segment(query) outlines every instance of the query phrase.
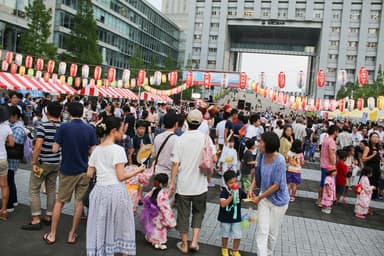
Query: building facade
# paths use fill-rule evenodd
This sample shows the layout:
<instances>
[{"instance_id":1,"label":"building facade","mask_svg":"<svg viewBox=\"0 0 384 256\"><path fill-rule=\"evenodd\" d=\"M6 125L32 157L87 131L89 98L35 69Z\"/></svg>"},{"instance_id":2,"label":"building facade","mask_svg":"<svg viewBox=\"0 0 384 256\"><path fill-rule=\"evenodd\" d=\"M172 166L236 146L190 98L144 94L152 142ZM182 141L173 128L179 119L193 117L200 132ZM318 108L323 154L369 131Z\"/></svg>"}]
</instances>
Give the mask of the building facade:
<instances>
[{"instance_id":1,"label":"building facade","mask_svg":"<svg viewBox=\"0 0 384 256\"><path fill-rule=\"evenodd\" d=\"M375 78L380 64L384 64L384 4L382 0L242 0L188 0L187 10L182 13L187 27L183 31L185 35L185 45L184 64L191 62L194 67L205 69L240 71L241 53L246 52L297 55L308 56L309 60L306 94L317 97L334 98L340 87L337 77L340 70L346 70L349 81L356 81L360 66L368 69L370 83ZM164 0L163 12L176 21L176 16L183 17L174 11L174 5L178 0ZM321 69L327 71L327 82L324 88L316 88L316 72Z\"/></svg>"},{"instance_id":2,"label":"building facade","mask_svg":"<svg viewBox=\"0 0 384 256\"><path fill-rule=\"evenodd\" d=\"M147 1L131 0L93 0L93 10L95 19L97 23L98 41L99 48L103 59L103 65L116 67L118 71L129 67L129 59L133 54L136 48L140 48L144 62L148 64L153 62L159 66L163 66L166 58L169 57L176 62L178 58L179 38L180 31L177 25L151 5ZM15 51L20 51L19 46L19 39L27 28L27 22L25 18L24 9L31 0L0 0L0 40L4 49ZM60 53L65 51L73 23L73 18L76 13L77 2L82 0L45 0L46 6L52 9L52 35L50 40L54 43Z\"/></svg>"}]
</instances>

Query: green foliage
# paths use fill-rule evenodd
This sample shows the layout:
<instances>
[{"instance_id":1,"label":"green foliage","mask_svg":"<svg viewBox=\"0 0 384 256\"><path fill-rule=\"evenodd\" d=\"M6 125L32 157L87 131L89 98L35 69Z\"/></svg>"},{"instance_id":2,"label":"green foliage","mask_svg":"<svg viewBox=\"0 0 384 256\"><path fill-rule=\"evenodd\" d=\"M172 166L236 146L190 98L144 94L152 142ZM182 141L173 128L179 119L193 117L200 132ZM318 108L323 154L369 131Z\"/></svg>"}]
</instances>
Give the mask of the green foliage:
<instances>
[{"instance_id":1,"label":"green foliage","mask_svg":"<svg viewBox=\"0 0 384 256\"><path fill-rule=\"evenodd\" d=\"M50 58L54 58L56 53L56 49L52 43L48 43L47 41L51 34L50 23L52 16L52 9L47 9L43 1L44 0L35 0L28 5L25 9L26 16L28 20L28 29L21 37L21 50L23 53L31 55L37 57Z\"/></svg>"},{"instance_id":2,"label":"green foliage","mask_svg":"<svg viewBox=\"0 0 384 256\"><path fill-rule=\"evenodd\" d=\"M143 59L142 56L141 49L140 47L136 47L134 53L129 59L129 63L131 71L131 77L137 77L138 73L139 70L145 68L145 64Z\"/></svg>"},{"instance_id":3,"label":"green foliage","mask_svg":"<svg viewBox=\"0 0 384 256\"><path fill-rule=\"evenodd\" d=\"M366 99L369 97L374 97L376 98L381 95L384 95L384 79L383 74L382 67L380 64L379 68L378 73L376 78L372 84L365 85L360 87L357 80L355 83L350 82L345 86L341 88L340 89L337 93L337 100L347 97L351 97L353 95L355 102L358 98L362 98Z\"/></svg>"},{"instance_id":4,"label":"green foliage","mask_svg":"<svg viewBox=\"0 0 384 256\"><path fill-rule=\"evenodd\" d=\"M71 35L68 41L67 54L63 54L63 59L74 62L81 63L85 63L91 65L98 65L102 64L102 58L98 48L97 41L97 25L93 15L93 6L91 0L83 0L77 1L78 5L77 8L77 12L74 18L74 25L71 31Z\"/></svg>"}]
</instances>

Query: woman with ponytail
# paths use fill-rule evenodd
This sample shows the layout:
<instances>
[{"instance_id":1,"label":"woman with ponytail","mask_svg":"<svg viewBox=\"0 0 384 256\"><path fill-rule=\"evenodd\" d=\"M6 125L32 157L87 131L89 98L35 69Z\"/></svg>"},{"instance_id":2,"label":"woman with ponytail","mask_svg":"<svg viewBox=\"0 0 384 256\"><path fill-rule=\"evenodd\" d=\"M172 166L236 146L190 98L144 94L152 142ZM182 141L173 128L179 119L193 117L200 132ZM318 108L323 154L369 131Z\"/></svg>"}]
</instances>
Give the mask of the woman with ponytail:
<instances>
[{"instance_id":1,"label":"woman with ponytail","mask_svg":"<svg viewBox=\"0 0 384 256\"><path fill-rule=\"evenodd\" d=\"M171 228L176 226L176 221L173 213L171 208L167 192L168 178L168 174L160 173L155 176L154 181L154 188L144 197L143 202L144 204L140 219L142 225L146 240L153 245L154 248L160 250L167 250L167 229Z\"/></svg>"},{"instance_id":2,"label":"woman with ponytail","mask_svg":"<svg viewBox=\"0 0 384 256\"><path fill-rule=\"evenodd\" d=\"M124 125L121 119L113 117L105 117L96 124L96 132L99 137L103 138L102 143L95 148L89 159L89 165L87 173L88 177L93 177L96 173L96 184L90 194L86 241L87 255L112 255L119 253L124 256L131 255L136 255L135 230L134 216L132 208L132 202L123 182L128 179L144 171L146 167L143 165L133 172L127 173L124 170L124 166L127 162L127 157L124 148L114 143L121 140L124 133Z\"/></svg>"}]
</instances>

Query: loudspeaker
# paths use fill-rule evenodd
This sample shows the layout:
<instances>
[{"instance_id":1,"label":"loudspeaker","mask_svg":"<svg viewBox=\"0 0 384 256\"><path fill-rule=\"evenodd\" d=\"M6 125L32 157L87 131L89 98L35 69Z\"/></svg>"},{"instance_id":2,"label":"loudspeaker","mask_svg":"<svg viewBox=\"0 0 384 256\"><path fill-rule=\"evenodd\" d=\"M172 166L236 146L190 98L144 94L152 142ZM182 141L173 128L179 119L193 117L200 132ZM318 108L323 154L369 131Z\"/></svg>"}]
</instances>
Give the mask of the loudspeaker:
<instances>
[{"instance_id":1,"label":"loudspeaker","mask_svg":"<svg viewBox=\"0 0 384 256\"><path fill-rule=\"evenodd\" d=\"M245 105L245 100L238 100L237 109L241 110L244 109Z\"/></svg>"},{"instance_id":2,"label":"loudspeaker","mask_svg":"<svg viewBox=\"0 0 384 256\"><path fill-rule=\"evenodd\" d=\"M245 110L250 111L251 111L252 104L249 102L247 102L246 105Z\"/></svg>"}]
</instances>

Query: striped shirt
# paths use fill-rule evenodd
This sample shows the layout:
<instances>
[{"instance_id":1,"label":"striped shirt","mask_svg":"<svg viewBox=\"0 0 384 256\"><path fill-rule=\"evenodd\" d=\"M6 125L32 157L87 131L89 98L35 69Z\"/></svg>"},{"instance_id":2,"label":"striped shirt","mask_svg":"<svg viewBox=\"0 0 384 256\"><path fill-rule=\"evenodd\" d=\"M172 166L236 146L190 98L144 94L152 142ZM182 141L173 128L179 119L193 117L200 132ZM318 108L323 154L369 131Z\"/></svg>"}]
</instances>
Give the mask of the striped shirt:
<instances>
[{"instance_id":1,"label":"striped shirt","mask_svg":"<svg viewBox=\"0 0 384 256\"><path fill-rule=\"evenodd\" d=\"M59 122L55 122L47 121L49 122L44 122L39 125L36 131L36 138L44 139L39 157L39 160L44 163L57 164L59 164L61 159L61 153L60 149L59 152L55 153L52 152L52 147L55 142L54 137L58 128L60 127L60 123Z\"/></svg>"}]
</instances>

